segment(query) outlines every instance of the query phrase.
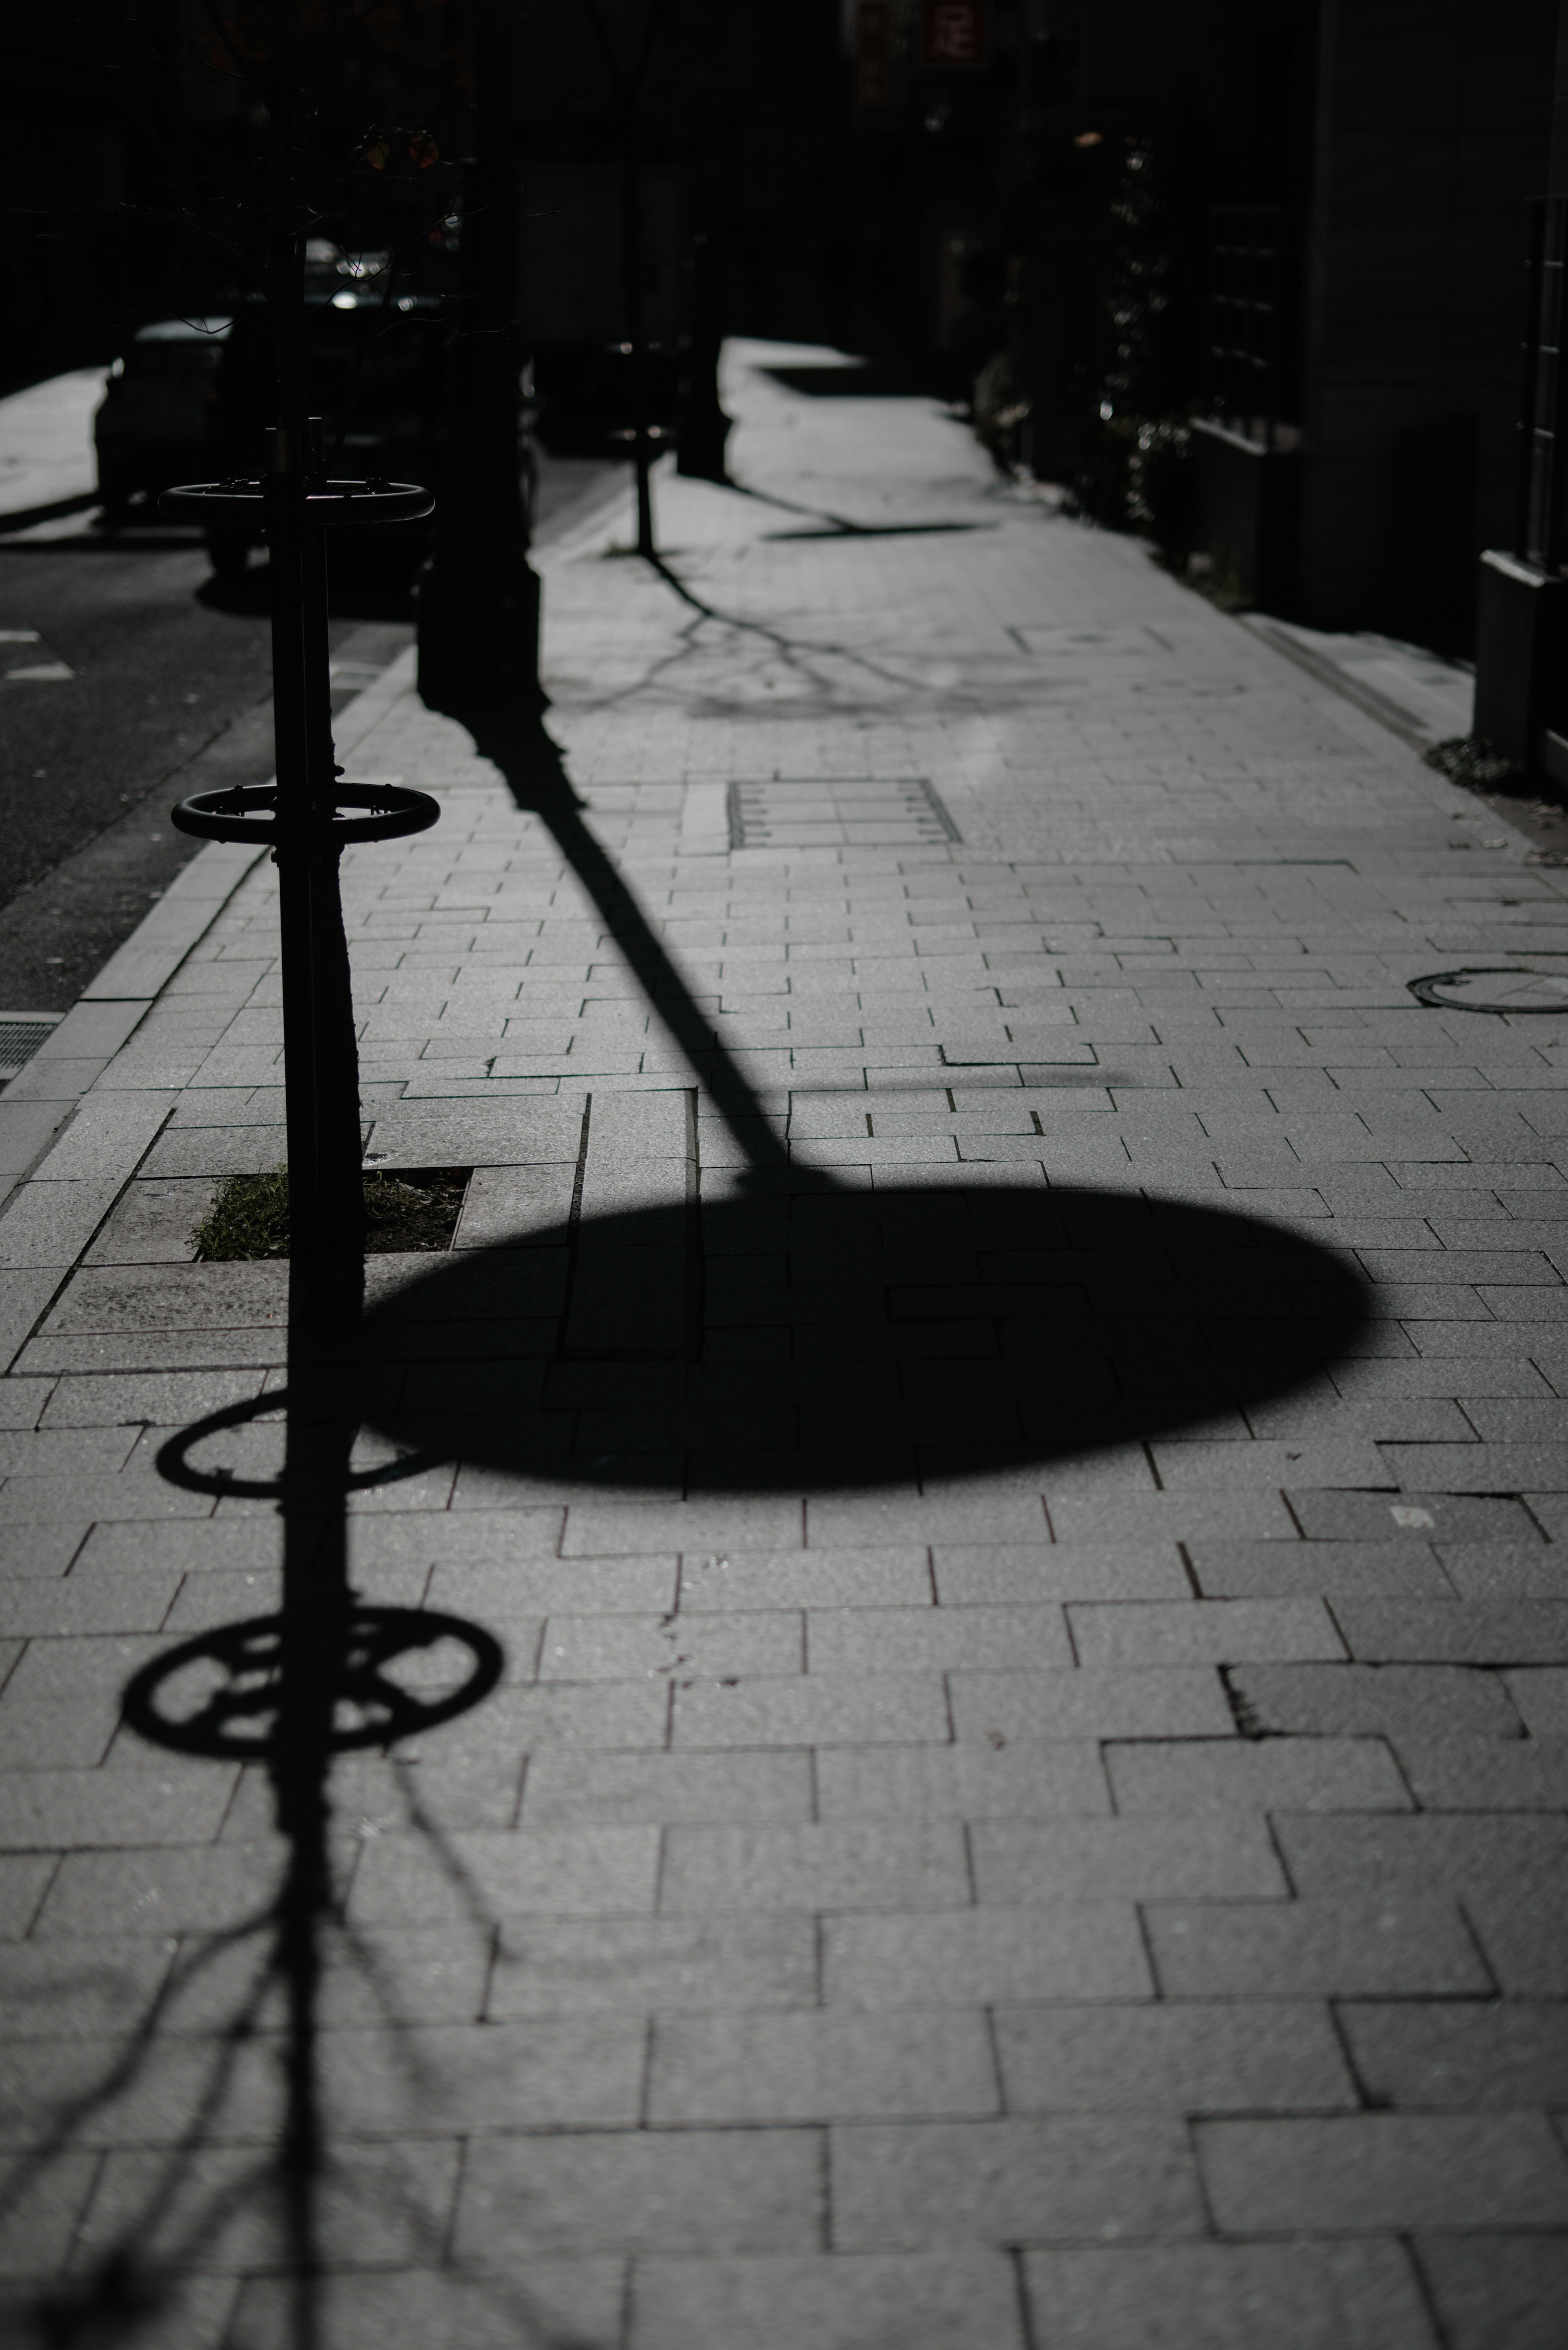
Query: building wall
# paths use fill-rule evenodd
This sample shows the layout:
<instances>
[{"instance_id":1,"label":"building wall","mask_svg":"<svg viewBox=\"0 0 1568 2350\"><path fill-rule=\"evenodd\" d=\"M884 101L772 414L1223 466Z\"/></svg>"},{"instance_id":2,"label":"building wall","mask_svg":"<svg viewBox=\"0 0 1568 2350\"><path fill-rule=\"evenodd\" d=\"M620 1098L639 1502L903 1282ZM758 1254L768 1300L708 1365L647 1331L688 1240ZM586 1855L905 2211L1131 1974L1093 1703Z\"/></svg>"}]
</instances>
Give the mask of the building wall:
<instances>
[{"instance_id":1,"label":"building wall","mask_svg":"<svg viewBox=\"0 0 1568 2350\"><path fill-rule=\"evenodd\" d=\"M1308 234L1303 418L1305 442L1298 610L1310 624L1334 629L1369 627L1462 650L1472 628L1474 556L1484 545L1506 543L1511 525L1526 202L1546 187L1557 0L1324 0L1314 171Z\"/></svg>"}]
</instances>

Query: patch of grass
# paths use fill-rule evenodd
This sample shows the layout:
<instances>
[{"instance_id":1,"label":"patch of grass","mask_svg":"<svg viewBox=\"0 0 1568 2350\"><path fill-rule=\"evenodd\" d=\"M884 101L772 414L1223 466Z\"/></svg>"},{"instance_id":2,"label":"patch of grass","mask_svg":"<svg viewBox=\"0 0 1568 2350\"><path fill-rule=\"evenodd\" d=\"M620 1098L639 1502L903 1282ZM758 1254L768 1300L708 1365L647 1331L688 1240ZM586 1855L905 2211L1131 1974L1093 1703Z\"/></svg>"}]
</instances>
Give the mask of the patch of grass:
<instances>
[{"instance_id":1,"label":"patch of grass","mask_svg":"<svg viewBox=\"0 0 1568 2350\"><path fill-rule=\"evenodd\" d=\"M445 1170L370 1174L363 1180L367 1253L443 1251L450 1246L471 1170ZM267 1173L231 1177L222 1184L212 1207L192 1235L197 1261L223 1262L286 1258L290 1253L287 1169L281 1165Z\"/></svg>"},{"instance_id":2,"label":"patch of grass","mask_svg":"<svg viewBox=\"0 0 1568 2350\"><path fill-rule=\"evenodd\" d=\"M288 1253L288 1182L286 1167L279 1166L268 1173L228 1178L221 1184L212 1207L192 1234L196 1260L205 1262L230 1261L286 1257Z\"/></svg>"}]
</instances>

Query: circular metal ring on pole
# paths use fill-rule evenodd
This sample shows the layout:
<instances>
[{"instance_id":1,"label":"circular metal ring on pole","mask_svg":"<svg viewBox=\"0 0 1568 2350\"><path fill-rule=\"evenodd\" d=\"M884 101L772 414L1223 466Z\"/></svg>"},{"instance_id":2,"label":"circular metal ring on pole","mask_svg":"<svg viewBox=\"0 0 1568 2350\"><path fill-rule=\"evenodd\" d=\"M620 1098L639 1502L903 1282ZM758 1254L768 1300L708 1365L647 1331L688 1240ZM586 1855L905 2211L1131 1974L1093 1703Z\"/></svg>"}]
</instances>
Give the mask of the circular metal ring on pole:
<instances>
[{"instance_id":1,"label":"circular metal ring on pole","mask_svg":"<svg viewBox=\"0 0 1568 2350\"><path fill-rule=\"evenodd\" d=\"M431 795L400 786L337 783L332 789L335 810L364 810L362 815L334 814L308 830L326 834L334 847L406 837L430 828L440 820L440 806ZM196 837L255 846L275 846L279 837L276 785L246 785L216 788L190 795L173 807L171 819L177 829Z\"/></svg>"},{"instance_id":2,"label":"circular metal ring on pole","mask_svg":"<svg viewBox=\"0 0 1568 2350\"><path fill-rule=\"evenodd\" d=\"M348 1616L327 1744L334 1753L389 1745L459 1716L489 1696L504 1671L504 1653L493 1635L478 1626L439 1612L355 1604ZM151 1742L176 1752L223 1760L271 1759L278 1747L284 1696L284 1617L272 1614L209 1630L151 1660L136 1673L123 1692L122 1711L129 1727ZM402 1686L396 1670L404 1661L448 1642L468 1651L469 1668L455 1686L430 1695Z\"/></svg>"},{"instance_id":3,"label":"circular metal ring on pole","mask_svg":"<svg viewBox=\"0 0 1568 2350\"><path fill-rule=\"evenodd\" d=\"M1417 1001L1428 1006L1502 1016L1568 1014L1568 972L1548 972L1518 966L1467 967L1415 979L1407 983Z\"/></svg>"},{"instance_id":4,"label":"circular metal ring on pole","mask_svg":"<svg viewBox=\"0 0 1568 2350\"><path fill-rule=\"evenodd\" d=\"M432 513L436 502L432 491L421 485L375 480L328 480L306 493L301 510L306 524L327 527L360 526L418 520ZM192 520L215 526L246 525L260 534L265 523L265 483L252 480L231 480L213 484L182 485L164 491L158 500L161 511L171 519Z\"/></svg>"}]
</instances>

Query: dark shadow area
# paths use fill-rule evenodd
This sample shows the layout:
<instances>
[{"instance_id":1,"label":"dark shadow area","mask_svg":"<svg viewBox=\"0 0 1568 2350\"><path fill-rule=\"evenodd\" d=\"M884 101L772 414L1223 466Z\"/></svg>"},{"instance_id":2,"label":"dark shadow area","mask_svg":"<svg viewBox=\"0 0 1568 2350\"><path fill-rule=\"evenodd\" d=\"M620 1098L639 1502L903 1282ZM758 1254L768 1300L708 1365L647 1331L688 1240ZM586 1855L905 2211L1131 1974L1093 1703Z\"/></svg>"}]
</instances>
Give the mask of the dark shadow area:
<instances>
[{"instance_id":1,"label":"dark shadow area","mask_svg":"<svg viewBox=\"0 0 1568 2350\"><path fill-rule=\"evenodd\" d=\"M763 534L767 542L897 537L965 533L991 528L995 525L955 521L877 525L845 522L829 527L779 531Z\"/></svg>"},{"instance_id":2,"label":"dark shadow area","mask_svg":"<svg viewBox=\"0 0 1568 2350\"><path fill-rule=\"evenodd\" d=\"M195 532L170 527L151 520L143 529L130 527L111 534L91 526L70 536L54 536L43 540L4 540L0 551L7 558L85 555L141 555L186 551L201 546L201 538ZM19 530L39 521L57 518L59 510L40 510L26 524L19 518L12 518L3 528Z\"/></svg>"},{"instance_id":3,"label":"dark shadow area","mask_svg":"<svg viewBox=\"0 0 1568 2350\"><path fill-rule=\"evenodd\" d=\"M769 364L758 369L789 390L809 396L826 398L884 398L936 397L918 369L888 359L856 364Z\"/></svg>"},{"instance_id":4,"label":"dark shadow area","mask_svg":"<svg viewBox=\"0 0 1568 2350\"><path fill-rule=\"evenodd\" d=\"M367 1315L369 1353L384 1383L404 1364L400 1400L371 1409L377 1426L431 1458L460 1459L531 1477L692 1493L733 1491L808 1492L971 1475L1137 1440L1231 1414L1312 1378L1350 1345L1368 1320L1364 1288L1343 1261L1308 1241L1246 1216L1132 1194L986 1183L974 1188L754 1184L745 1197L650 1207L520 1235L515 1246L457 1253Z\"/></svg>"},{"instance_id":5,"label":"dark shadow area","mask_svg":"<svg viewBox=\"0 0 1568 2350\"><path fill-rule=\"evenodd\" d=\"M100 502L99 494L94 491L0 515L0 535L24 530L46 522L67 517L97 506Z\"/></svg>"},{"instance_id":6,"label":"dark shadow area","mask_svg":"<svg viewBox=\"0 0 1568 2350\"><path fill-rule=\"evenodd\" d=\"M416 586L426 541L410 535L398 545L381 546L367 532L362 546L355 533L344 532L333 546L329 574L328 608L331 619L412 622L416 615ZM197 590L197 599L210 608L232 614L263 617L271 609L271 572L264 550L258 550L243 569L223 575L213 573Z\"/></svg>"},{"instance_id":7,"label":"dark shadow area","mask_svg":"<svg viewBox=\"0 0 1568 2350\"><path fill-rule=\"evenodd\" d=\"M864 523L796 502L728 478L722 485L733 493L785 512L804 515L819 526L763 534L768 542L951 534L992 528L993 525L958 521L882 525Z\"/></svg>"}]
</instances>

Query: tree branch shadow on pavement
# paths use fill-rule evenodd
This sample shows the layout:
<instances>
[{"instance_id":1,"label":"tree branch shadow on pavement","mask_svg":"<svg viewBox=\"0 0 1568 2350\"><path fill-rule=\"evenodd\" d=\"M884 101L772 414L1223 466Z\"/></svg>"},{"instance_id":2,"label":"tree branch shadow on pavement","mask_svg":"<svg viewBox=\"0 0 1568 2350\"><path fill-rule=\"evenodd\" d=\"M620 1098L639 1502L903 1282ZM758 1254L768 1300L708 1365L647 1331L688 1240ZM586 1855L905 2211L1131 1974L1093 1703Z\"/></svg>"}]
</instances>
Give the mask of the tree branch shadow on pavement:
<instances>
[{"instance_id":1,"label":"tree branch shadow on pavement","mask_svg":"<svg viewBox=\"0 0 1568 2350\"><path fill-rule=\"evenodd\" d=\"M0 2314L7 2340L46 2350L93 2350L185 2338L186 2303L231 2226L262 2233L263 2250L240 2262L263 2305L244 2305L223 2340L262 2350L331 2350L330 2302L336 2286L362 2293L355 2260L365 2226L401 2225L408 2265L435 2273L452 2296L467 2296L517 2350L605 2350L548 2314L521 2282L453 2259L446 2247L451 2215L429 2209L416 2178L400 2177L338 2126L322 2082L319 2006L328 1963L354 1970L378 2008L390 2060L426 2099L433 2084L384 1960L347 1916L332 1836L331 1773L337 1755L379 1747L384 1754L484 1701L501 1678L504 1655L488 1632L448 1616L376 1607L358 1599L348 1579L347 1503L350 1492L416 1473L424 1463L400 1459L356 1471L349 1456L365 1418L360 1265L290 1263L288 1387L207 1415L164 1443L157 1468L172 1485L221 1499L275 1501L283 1523L282 1598L277 1613L200 1635L160 1655L133 1676L121 1700L125 1726L161 1750L265 1768L284 1855L275 1893L232 1928L194 1937L100 2078L59 2105L0 2183L0 2220L12 2220L60 2179L62 2165L121 2097L156 2094L159 2055L190 2031L182 2002L214 1967L250 1950L249 1979L223 2018L195 2026L212 2053L185 2122L166 2149L131 2157L145 2177L99 2220L95 2202L78 2223L84 2241L62 2280L7 2289ZM410 1825L459 1894L469 1929L492 1950L501 1925L402 1767L397 1774ZM280 1476L265 1480L193 1461L195 1449L282 1409L286 1446ZM265 2120L255 2116L257 2054L273 2058ZM446 1675L430 1676L432 1650Z\"/></svg>"}]
</instances>

